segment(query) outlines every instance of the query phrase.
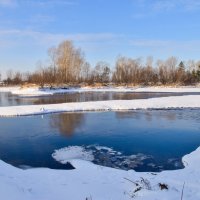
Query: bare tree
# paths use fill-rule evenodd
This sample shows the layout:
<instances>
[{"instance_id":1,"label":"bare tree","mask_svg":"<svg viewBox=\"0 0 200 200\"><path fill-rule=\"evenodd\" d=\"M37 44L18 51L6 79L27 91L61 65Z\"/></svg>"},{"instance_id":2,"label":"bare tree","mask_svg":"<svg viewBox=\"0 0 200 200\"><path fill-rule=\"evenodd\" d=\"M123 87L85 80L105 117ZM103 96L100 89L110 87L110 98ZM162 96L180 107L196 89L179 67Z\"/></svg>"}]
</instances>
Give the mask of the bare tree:
<instances>
[{"instance_id":1,"label":"bare tree","mask_svg":"<svg viewBox=\"0 0 200 200\"><path fill-rule=\"evenodd\" d=\"M76 82L79 80L81 72L81 68L85 63L84 55L83 54L81 50L74 47L73 43L70 41L66 40L66 41L61 42L56 49L56 64L58 68L59 75L61 79L62 83Z\"/></svg>"},{"instance_id":2,"label":"bare tree","mask_svg":"<svg viewBox=\"0 0 200 200\"><path fill-rule=\"evenodd\" d=\"M95 67L93 71L92 72L91 77L92 75L93 82L102 83L108 83L110 79L110 73L111 71L108 63L104 62L100 61L102 62L98 62Z\"/></svg>"},{"instance_id":3,"label":"bare tree","mask_svg":"<svg viewBox=\"0 0 200 200\"><path fill-rule=\"evenodd\" d=\"M56 47L52 47L48 49L48 54L50 58L50 67L53 71L52 83L55 83L56 82L57 70L57 58Z\"/></svg>"}]
</instances>

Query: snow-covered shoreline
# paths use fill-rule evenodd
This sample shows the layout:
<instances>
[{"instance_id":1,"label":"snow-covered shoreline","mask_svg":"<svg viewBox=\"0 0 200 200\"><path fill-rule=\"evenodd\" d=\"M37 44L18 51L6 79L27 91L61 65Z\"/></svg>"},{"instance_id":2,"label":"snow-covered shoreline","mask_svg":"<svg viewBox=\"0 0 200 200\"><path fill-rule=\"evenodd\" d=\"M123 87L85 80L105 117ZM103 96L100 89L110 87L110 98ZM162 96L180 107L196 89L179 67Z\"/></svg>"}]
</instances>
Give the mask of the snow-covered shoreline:
<instances>
[{"instance_id":1,"label":"snow-covered shoreline","mask_svg":"<svg viewBox=\"0 0 200 200\"><path fill-rule=\"evenodd\" d=\"M76 93L89 92L118 92L131 93L150 92L157 93L155 92L164 93L200 93L200 88L198 87L193 87L189 86L191 87L87 87L75 88L71 87L67 89L63 89L59 88L55 89L45 88L41 89L37 87L24 88L16 87L0 87L0 92L10 92L14 95L17 95L22 97L26 97L33 96L31 97L50 96L56 94Z\"/></svg>"},{"instance_id":2,"label":"snow-covered shoreline","mask_svg":"<svg viewBox=\"0 0 200 200\"><path fill-rule=\"evenodd\" d=\"M194 108L200 108L200 95L188 95L186 96L179 96L165 97L145 99L127 100L122 100L100 101L84 102L66 103L56 104L36 105L14 106L0 107L0 117L19 116L36 115L54 113L67 112L71 112L94 111L123 111L143 109L171 109Z\"/></svg>"},{"instance_id":3,"label":"snow-covered shoreline","mask_svg":"<svg viewBox=\"0 0 200 200\"><path fill-rule=\"evenodd\" d=\"M133 199L150 200L162 199L163 200L174 200L181 199L182 190L184 184L183 199L192 200L200 199L200 169L200 146L198 149L182 158L185 168L183 169L171 171L164 171L159 173L143 172L136 172L133 170L126 171L95 165L90 162L81 160L71 160L70 162L76 168L73 170L56 170L44 168L36 168L24 170L14 167L0 160L0 195L2 199L11 200L42 200L46 199L51 200L74 200L72 199L81 200L85 199L104 200L129 200ZM161 186L167 187L169 189L162 188Z\"/></svg>"},{"instance_id":4,"label":"snow-covered shoreline","mask_svg":"<svg viewBox=\"0 0 200 200\"><path fill-rule=\"evenodd\" d=\"M0 87L0 92L11 92L11 93L15 91L16 90L20 90L20 87L16 86L12 87Z\"/></svg>"}]
</instances>

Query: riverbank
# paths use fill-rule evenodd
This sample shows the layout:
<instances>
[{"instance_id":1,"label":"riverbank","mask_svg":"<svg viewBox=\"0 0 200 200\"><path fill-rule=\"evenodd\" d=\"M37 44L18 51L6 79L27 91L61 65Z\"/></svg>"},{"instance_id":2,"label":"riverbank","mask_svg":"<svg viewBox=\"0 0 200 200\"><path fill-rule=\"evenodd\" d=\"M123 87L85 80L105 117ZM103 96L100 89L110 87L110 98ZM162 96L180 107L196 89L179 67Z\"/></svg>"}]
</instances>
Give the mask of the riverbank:
<instances>
[{"instance_id":1,"label":"riverbank","mask_svg":"<svg viewBox=\"0 0 200 200\"><path fill-rule=\"evenodd\" d=\"M135 87L127 87L123 86L113 87L106 87L102 86L96 87L89 87L91 86L85 87L79 87L53 88L45 87L47 88L41 88L37 86L33 87L19 87L15 86L17 87L0 87L0 92L10 92L14 95L17 95L23 97L27 97L31 96L33 97L46 96L50 96L56 94L74 93L89 92L113 92L138 93L142 92L165 93L200 93L200 87L194 87L190 86L184 87L165 87L161 86L157 87L139 87L141 86Z\"/></svg>"},{"instance_id":2,"label":"riverbank","mask_svg":"<svg viewBox=\"0 0 200 200\"><path fill-rule=\"evenodd\" d=\"M45 199L52 200L58 199L59 200L73 199L80 200L86 199L93 200L113 199L118 200L128 200L132 199L151 200L161 199L164 200L174 200L181 199L182 194L184 199L191 200L200 199L200 169L200 147L197 150L183 157L182 161L185 167L184 169L171 171L164 171L160 173L142 172L136 172L133 170L126 171L105 167L99 166L87 161L70 159L70 163L76 168L73 170L56 170L44 168L36 168L24 170L12 166L0 160L0 195L1 199L14 200L18 199L23 200L41 200Z\"/></svg>"}]
</instances>

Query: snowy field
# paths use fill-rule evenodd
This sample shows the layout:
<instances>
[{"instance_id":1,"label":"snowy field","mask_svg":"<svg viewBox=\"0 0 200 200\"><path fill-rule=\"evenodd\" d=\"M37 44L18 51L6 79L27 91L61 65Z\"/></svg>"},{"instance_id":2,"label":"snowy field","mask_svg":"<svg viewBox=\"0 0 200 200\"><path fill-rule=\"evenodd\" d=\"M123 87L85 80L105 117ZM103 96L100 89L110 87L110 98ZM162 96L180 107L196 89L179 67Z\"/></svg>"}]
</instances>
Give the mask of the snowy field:
<instances>
[{"instance_id":1,"label":"snowy field","mask_svg":"<svg viewBox=\"0 0 200 200\"><path fill-rule=\"evenodd\" d=\"M4 117L9 116L20 116L33 115L53 113L65 112L69 112L92 111L123 111L141 109L171 109L194 108L200 108L200 95L188 95L186 96L181 96L165 97L145 99L129 100L121 100L99 101L84 102L66 103L56 104L36 105L14 106L4 107L0 107L0 116Z\"/></svg>"},{"instance_id":2,"label":"snowy field","mask_svg":"<svg viewBox=\"0 0 200 200\"><path fill-rule=\"evenodd\" d=\"M55 151L52 155L55 159L63 163L69 162L76 168L73 170L56 170L41 168L37 168L24 170L16 168L0 160L0 194L2 200L56 200L110 200L128 200L132 199L149 200L181 200L181 196L183 195L183 199L192 200L196 200L200 199L200 161L200 148L190 154L183 157L184 169L171 171L164 171L160 173L143 173L132 170L127 171L104 167L93 164L89 161L79 160L82 159L90 159L91 157L88 152L84 152L81 147L71 147Z\"/></svg>"}]
</instances>

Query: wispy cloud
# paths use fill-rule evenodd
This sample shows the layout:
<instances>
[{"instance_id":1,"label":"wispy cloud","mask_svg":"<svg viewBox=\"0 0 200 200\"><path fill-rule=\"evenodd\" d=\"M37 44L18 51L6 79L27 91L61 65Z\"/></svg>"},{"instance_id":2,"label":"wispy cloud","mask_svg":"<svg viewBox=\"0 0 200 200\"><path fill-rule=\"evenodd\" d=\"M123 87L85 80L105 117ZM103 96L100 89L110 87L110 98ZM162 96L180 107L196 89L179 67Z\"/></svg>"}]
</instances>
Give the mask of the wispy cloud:
<instances>
[{"instance_id":1,"label":"wispy cloud","mask_svg":"<svg viewBox=\"0 0 200 200\"><path fill-rule=\"evenodd\" d=\"M109 41L117 39L118 39L123 36L113 34L111 33L87 33L81 34L83 33L73 34L61 34L57 33L57 34L42 32L35 31L29 30L24 30L13 29L9 30L0 30L0 34L1 40L5 42L6 40L11 41L13 41L12 45L17 45L21 43L21 41L24 41L24 43L28 40L33 43L39 45L48 45L48 46L57 44L63 40L71 40L75 42L82 43L96 43L105 41Z\"/></svg>"},{"instance_id":2,"label":"wispy cloud","mask_svg":"<svg viewBox=\"0 0 200 200\"><path fill-rule=\"evenodd\" d=\"M160 0L157 0L157 1L154 6L158 8L158 10L160 6L160 10L169 10L176 9L178 11L185 10L183 11L199 10L200 8L200 1L198 0L162 0L164 1Z\"/></svg>"},{"instance_id":3,"label":"wispy cloud","mask_svg":"<svg viewBox=\"0 0 200 200\"><path fill-rule=\"evenodd\" d=\"M198 0L182 0L182 1L184 5L185 9L190 10L199 10L200 8L200 1Z\"/></svg>"},{"instance_id":4,"label":"wispy cloud","mask_svg":"<svg viewBox=\"0 0 200 200\"><path fill-rule=\"evenodd\" d=\"M186 40L182 41L172 40L156 40L144 39L141 39L137 40L131 40L130 43L133 47L142 48L155 49L159 51L161 48L163 51L171 49L174 50L184 50L188 51L192 50L193 51L198 50L198 51L200 50L199 45L200 47L200 40Z\"/></svg>"},{"instance_id":5,"label":"wispy cloud","mask_svg":"<svg viewBox=\"0 0 200 200\"><path fill-rule=\"evenodd\" d=\"M176 6L176 2L171 1L167 0L162 0L164 1L159 0L158 1L154 1L156 2L152 4L152 9L155 11L169 11L175 8Z\"/></svg>"},{"instance_id":6,"label":"wispy cloud","mask_svg":"<svg viewBox=\"0 0 200 200\"><path fill-rule=\"evenodd\" d=\"M140 39L138 40L131 40L130 43L132 46L141 47L163 47L168 45L173 41L159 40L150 40L144 39Z\"/></svg>"},{"instance_id":7,"label":"wispy cloud","mask_svg":"<svg viewBox=\"0 0 200 200\"><path fill-rule=\"evenodd\" d=\"M26 3L24 4L28 4L32 6L72 6L77 5L79 4L77 0L36 0L38 1L32 0L18 0L18 2L22 3L20 4Z\"/></svg>"},{"instance_id":8,"label":"wispy cloud","mask_svg":"<svg viewBox=\"0 0 200 200\"><path fill-rule=\"evenodd\" d=\"M56 33L42 32L30 30L11 29L5 30L0 30L0 47L2 43L3 45L7 44L11 46L19 46L25 44L30 45L34 45L49 47L53 45L57 45L60 42L64 40L71 40L76 43L83 44L99 44L103 43L108 44L112 43L116 45L121 45L122 42L125 45L129 45L133 47L139 48L160 49L176 49L195 50L195 49L199 50L200 40L185 40L181 41L173 40L169 40L147 39L132 39L123 35L110 33L82 33L70 34ZM119 40L121 43L119 44Z\"/></svg>"},{"instance_id":9,"label":"wispy cloud","mask_svg":"<svg viewBox=\"0 0 200 200\"><path fill-rule=\"evenodd\" d=\"M76 0L0 0L0 7L14 7L19 5L23 5L38 6L58 6L62 5L63 6L78 5L78 1Z\"/></svg>"},{"instance_id":10,"label":"wispy cloud","mask_svg":"<svg viewBox=\"0 0 200 200\"><path fill-rule=\"evenodd\" d=\"M0 7L13 7L17 5L17 1L15 0L0 0Z\"/></svg>"},{"instance_id":11,"label":"wispy cloud","mask_svg":"<svg viewBox=\"0 0 200 200\"><path fill-rule=\"evenodd\" d=\"M41 23L39 23L40 25L44 23L46 24L47 23L55 22L56 19L55 16L51 15L43 14L38 14L31 16L30 19L26 20L30 23L29 24L33 25L31 24L38 24L39 21Z\"/></svg>"},{"instance_id":12,"label":"wispy cloud","mask_svg":"<svg viewBox=\"0 0 200 200\"><path fill-rule=\"evenodd\" d=\"M151 0L153 1L145 0L133 0L133 3L136 9L136 11L133 15L133 18L142 18L159 14L169 12L175 11L178 12L189 12L196 11L200 10L200 1L198 0Z\"/></svg>"}]
</instances>

